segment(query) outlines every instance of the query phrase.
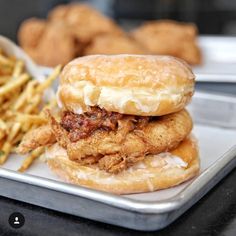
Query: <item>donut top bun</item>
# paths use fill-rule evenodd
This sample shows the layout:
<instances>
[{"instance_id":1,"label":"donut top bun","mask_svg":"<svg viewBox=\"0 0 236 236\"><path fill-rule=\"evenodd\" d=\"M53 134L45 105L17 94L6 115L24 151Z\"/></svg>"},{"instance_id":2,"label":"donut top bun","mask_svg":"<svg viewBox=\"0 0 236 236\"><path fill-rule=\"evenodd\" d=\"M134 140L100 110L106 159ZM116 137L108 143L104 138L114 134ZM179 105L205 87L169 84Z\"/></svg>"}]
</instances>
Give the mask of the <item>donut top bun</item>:
<instances>
[{"instance_id":1,"label":"donut top bun","mask_svg":"<svg viewBox=\"0 0 236 236\"><path fill-rule=\"evenodd\" d=\"M194 84L195 78L189 66L183 61L173 57L167 56L135 55L124 55L95 55L83 57L74 60L65 66L61 76L60 85L58 91L58 102L59 106L65 109L73 111L75 113L81 113L87 110L89 106L98 106L107 110L127 114L149 116L158 116L167 114L181 110L189 102L194 91Z\"/></svg>"}]
</instances>

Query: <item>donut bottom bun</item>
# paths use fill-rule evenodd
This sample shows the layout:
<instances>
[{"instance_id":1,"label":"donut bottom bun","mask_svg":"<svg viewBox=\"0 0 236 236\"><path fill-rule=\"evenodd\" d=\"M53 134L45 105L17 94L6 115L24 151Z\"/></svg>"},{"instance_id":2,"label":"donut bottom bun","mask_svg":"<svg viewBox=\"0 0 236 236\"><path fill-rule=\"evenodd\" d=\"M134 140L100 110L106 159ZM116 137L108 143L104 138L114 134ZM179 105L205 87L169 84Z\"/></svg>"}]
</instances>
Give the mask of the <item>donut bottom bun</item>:
<instances>
[{"instance_id":1,"label":"donut bottom bun","mask_svg":"<svg viewBox=\"0 0 236 236\"><path fill-rule=\"evenodd\" d=\"M69 160L65 149L61 148L57 143L47 149L46 156L47 162L52 171L56 173L61 178L67 182L87 187L117 194L125 194L147 192L168 188L184 182L190 179L199 173L200 165L197 143L193 138L188 137L175 149L170 152L163 153L156 155L148 155L143 161L138 163L126 170L118 174L111 174L99 169L96 165L90 166L83 166L73 161Z\"/></svg>"}]
</instances>

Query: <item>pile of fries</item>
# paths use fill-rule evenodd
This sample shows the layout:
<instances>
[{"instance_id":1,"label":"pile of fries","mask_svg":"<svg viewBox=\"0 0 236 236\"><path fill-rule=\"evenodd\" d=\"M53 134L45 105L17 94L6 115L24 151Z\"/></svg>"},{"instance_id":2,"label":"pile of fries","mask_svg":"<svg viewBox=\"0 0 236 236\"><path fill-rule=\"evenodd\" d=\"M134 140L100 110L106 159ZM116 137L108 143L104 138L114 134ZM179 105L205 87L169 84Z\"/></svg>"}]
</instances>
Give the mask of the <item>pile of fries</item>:
<instances>
[{"instance_id":1,"label":"pile of fries","mask_svg":"<svg viewBox=\"0 0 236 236\"><path fill-rule=\"evenodd\" d=\"M0 165L4 164L7 160L11 152L14 153L23 136L30 130L39 126L47 122L46 118L44 116L44 109L50 109L56 106L56 99L54 98L47 102L44 101L44 93L45 91L59 75L61 70L61 66L57 66L52 73L52 74L41 83L38 81L33 79L27 72L23 61L10 56L6 56L0 47ZM44 152L44 148L40 147L32 151L31 154L24 159L19 171L23 172L30 167L34 160L40 156Z\"/></svg>"}]
</instances>

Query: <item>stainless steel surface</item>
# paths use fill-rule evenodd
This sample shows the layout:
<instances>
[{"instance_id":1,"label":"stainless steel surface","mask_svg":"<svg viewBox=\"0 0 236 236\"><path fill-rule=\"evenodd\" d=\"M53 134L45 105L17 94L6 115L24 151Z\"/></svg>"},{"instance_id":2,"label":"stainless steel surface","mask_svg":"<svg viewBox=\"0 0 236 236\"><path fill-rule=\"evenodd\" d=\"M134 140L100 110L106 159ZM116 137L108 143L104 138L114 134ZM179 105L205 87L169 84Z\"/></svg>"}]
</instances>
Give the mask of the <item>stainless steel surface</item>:
<instances>
[{"instance_id":1,"label":"stainless steel surface","mask_svg":"<svg viewBox=\"0 0 236 236\"><path fill-rule=\"evenodd\" d=\"M224 82L231 83L236 83L236 74L217 74L211 73L213 74L203 73L195 73L197 83L198 82L219 82L226 83Z\"/></svg>"},{"instance_id":2,"label":"stainless steel surface","mask_svg":"<svg viewBox=\"0 0 236 236\"><path fill-rule=\"evenodd\" d=\"M235 92L235 96L231 95L226 95L218 93L212 93L196 92L194 96L194 98L189 106L189 111L191 111L194 115L194 120L195 122L229 128L236 128L236 94ZM204 99L204 104L203 102Z\"/></svg>"},{"instance_id":3,"label":"stainless steel surface","mask_svg":"<svg viewBox=\"0 0 236 236\"><path fill-rule=\"evenodd\" d=\"M203 60L201 65L193 67L193 70L196 75L196 81L201 82L215 82L220 83L224 82L231 83L236 83L236 37L214 36L200 36L198 41L202 52Z\"/></svg>"},{"instance_id":4,"label":"stainless steel surface","mask_svg":"<svg viewBox=\"0 0 236 236\"><path fill-rule=\"evenodd\" d=\"M177 218L197 201L231 170L236 166L236 145L223 155L215 158L213 163L207 168L193 181L185 185L186 187L170 197L165 197L160 200L142 198L142 195L135 194L137 198L131 196L119 196L68 184L53 180L31 175L18 173L4 168L0 168L0 175L1 195L11 198L41 206L63 212L95 220L140 230L156 230L164 227L169 224ZM236 104L235 98L215 94L209 95L202 93L196 93L192 104L190 107L197 122L199 121L212 125L219 124L223 126L228 122L227 128L235 127L235 121L228 121L229 114L231 114L230 109L225 110L226 114L222 115L221 119L211 114L218 109L217 104L222 103L223 107L228 105L235 108ZM209 108L204 106L209 102Z\"/></svg>"}]
</instances>

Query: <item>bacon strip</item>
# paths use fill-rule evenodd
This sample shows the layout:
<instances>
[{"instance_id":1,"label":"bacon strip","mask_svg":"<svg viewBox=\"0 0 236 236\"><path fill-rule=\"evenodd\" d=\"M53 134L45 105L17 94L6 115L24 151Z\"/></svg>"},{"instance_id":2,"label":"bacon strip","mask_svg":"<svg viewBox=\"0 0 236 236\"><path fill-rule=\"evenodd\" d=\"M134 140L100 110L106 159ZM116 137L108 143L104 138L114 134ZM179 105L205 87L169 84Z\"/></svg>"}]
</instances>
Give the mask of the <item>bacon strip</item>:
<instances>
[{"instance_id":1,"label":"bacon strip","mask_svg":"<svg viewBox=\"0 0 236 236\"><path fill-rule=\"evenodd\" d=\"M128 115L124 115L116 112L110 112L105 110L98 107L91 107L89 111L85 113L81 114L75 114L69 111L65 111L62 115L62 118L60 124L68 133L70 141L75 142L81 139L89 137L93 132L99 129L110 131L114 131L118 129L118 125L119 121L128 118L133 122L135 126L144 126L148 121L149 117L137 117Z\"/></svg>"}]
</instances>

